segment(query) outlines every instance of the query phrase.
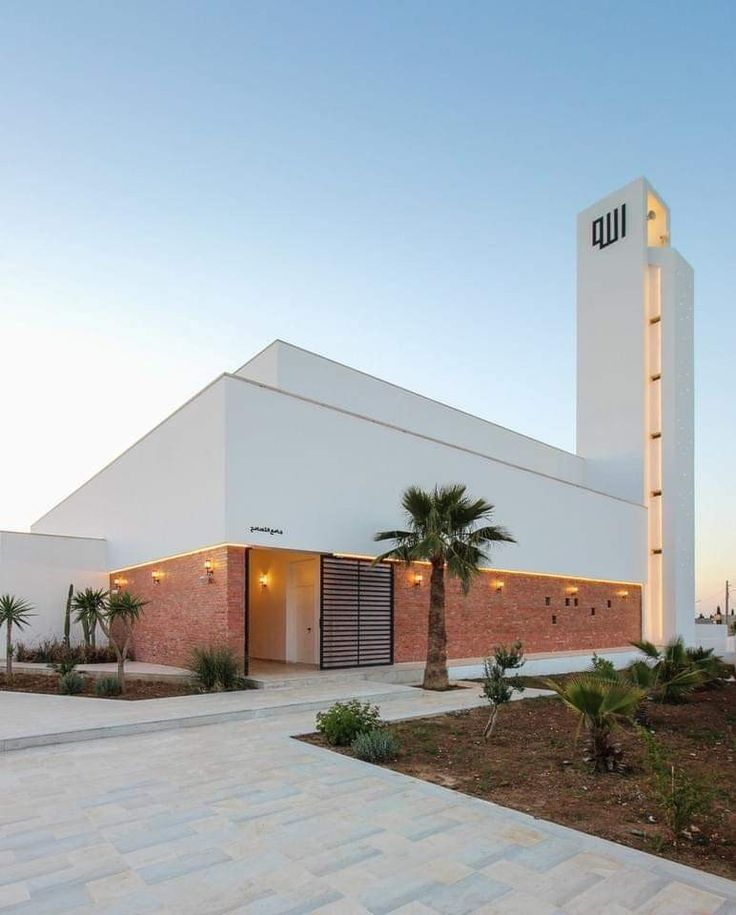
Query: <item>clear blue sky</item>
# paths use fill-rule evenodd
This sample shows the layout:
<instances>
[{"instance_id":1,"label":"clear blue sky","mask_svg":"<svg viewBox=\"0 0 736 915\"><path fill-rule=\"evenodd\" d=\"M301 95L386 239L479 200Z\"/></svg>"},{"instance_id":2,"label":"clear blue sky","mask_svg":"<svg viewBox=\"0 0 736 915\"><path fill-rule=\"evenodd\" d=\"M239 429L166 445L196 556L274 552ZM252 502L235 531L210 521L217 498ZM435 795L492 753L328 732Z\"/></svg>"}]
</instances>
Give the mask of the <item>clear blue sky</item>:
<instances>
[{"instance_id":1,"label":"clear blue sky","mask_svg":"<svg viewBox=\"0 0 736 915\"><path fill-rule=\"evenodd\" d=\"M0 0L0 156L3 229L0 253L0 375L4 448L0 449L0 526L22 528L222 370L232 370L273 338L281 337L563 447L574 447L574 220L577 210L642 173L648 176L673 209L672 241L696 268L699 594L710 610L726 575L736 579L736 495L730 463L736 451L734 266L736 111L736 12L732 0L695 3L587 2L235 2L45 2Z\"/></svg>"}]
</instances>

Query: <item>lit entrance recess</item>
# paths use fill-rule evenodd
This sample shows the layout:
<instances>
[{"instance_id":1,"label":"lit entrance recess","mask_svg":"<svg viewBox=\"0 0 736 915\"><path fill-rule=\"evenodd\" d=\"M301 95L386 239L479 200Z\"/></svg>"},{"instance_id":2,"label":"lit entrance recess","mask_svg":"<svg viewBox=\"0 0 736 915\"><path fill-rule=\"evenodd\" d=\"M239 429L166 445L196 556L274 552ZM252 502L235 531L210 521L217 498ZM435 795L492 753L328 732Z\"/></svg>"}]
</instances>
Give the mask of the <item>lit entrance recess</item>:
<instances>
[{"instance_id":1,"label":"lit entrance recess","mask_svg":"<svg viewBox=\"0 0 736 915\"><path fill-rule=\"evenodd\" d=\"M250 659L286 662L315 666L319 664L319 590L320 558L318 554L304 552L251 548L248 554L249 569L248 580L248 653Z\"/></svg>"}]
</instances>

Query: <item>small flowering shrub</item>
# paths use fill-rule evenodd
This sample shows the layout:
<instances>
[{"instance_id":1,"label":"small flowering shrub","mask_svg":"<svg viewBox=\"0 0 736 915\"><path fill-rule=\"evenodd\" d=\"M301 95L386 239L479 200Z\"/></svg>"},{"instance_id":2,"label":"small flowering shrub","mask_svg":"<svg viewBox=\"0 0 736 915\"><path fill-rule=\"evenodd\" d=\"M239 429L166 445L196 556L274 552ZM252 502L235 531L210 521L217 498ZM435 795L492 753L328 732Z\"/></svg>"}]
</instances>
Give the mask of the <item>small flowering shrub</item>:
<instances>
[{"instance_id":1,"label":"small flowering shrub","mask_svg":"<svg viewBox=\"0 0 736 915\"><path fill-rule=\"evenodd\" d=\"M380 727L381 721L378 707L356 699L343 702L337 702L327 711L318 713L316 719L316 730L323 735L330 745L337 746L350 746L356 737Z\"/></svg>"}]
</instances>

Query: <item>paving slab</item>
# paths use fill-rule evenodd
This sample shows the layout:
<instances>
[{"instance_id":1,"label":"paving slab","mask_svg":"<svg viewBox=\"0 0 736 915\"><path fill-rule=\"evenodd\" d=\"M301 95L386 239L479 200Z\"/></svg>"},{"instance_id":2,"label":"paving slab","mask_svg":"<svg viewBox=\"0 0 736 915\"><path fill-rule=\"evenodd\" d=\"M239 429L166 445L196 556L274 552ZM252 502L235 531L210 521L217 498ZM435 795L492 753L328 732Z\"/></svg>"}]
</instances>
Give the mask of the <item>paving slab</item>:
<instances>
[{"instance_id":1,"label":"paving slab","mask_svg":"<svg viewBox=\"0 0 736 915\"><path fill-rule=\"evenodd\" d=\"M232 913L353 913L419 915L482 913L553 915L659 913L724 913L736 911L735 883L508 809L295 740L292 736L313 729L314 713L294 712L279 716L20 750L0 756L0 910L4 913L75 912L114 915ZM429 696L404 695L383 703L383 715L400 718L423 709L464 708L461 692Z\"/></svg>"}]
</instances>

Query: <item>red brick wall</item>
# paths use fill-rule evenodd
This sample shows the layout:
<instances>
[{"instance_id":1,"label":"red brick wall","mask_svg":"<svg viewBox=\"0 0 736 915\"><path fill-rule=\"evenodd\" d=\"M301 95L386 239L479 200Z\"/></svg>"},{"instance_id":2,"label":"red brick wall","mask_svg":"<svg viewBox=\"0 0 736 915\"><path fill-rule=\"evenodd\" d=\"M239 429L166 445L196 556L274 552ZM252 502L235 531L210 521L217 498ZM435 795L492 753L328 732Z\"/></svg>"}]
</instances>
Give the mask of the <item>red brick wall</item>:
<instances>
[{"instance_id":1,"label":"red brick wall","mask_svg":"<svg viewBox=\"0 0 736 915\"><path fill-rule=\"evenodd\" d=\"M134 650L136 660L185 667L192 649L201 646L229 646L242 662L244 651L244 625L245 551L243 547L222 546L217 548L119 571L110 576L110 588L114 587L114 580L120 580L120 587L149 601L134 629ZM205 575L204 561L212 559L214 573L210 582ZM152 571L160 572L160 582L155 584L152 577Z\"/></svg>"},{"instance_id":2,"label":"red brick wall","mask_svg":"<svg viewBox=\"0 0 736 915\"><path fill-rule=\"evenodd\" d=\"M526 652L566 651L581 649L599 649L626 646L628 642L641 637L641 587L632 585L551 577L489 570L482 573L473 583L467 597L463 596L458 580L446 579L446 606L448 637L448 658L455 659L487 656L496 645L521 640ZM397 565L394 572L395 614L395 662L425 660L426 654L430 567L425 565L407 566ZM423 576L420 587L413 585L416 572ZM496 591L498 581L504 582L502 592ZM577 588L577 594L567 589Z\"/></svg>"}]
</instances>

